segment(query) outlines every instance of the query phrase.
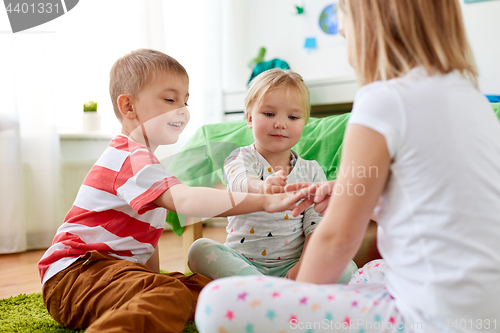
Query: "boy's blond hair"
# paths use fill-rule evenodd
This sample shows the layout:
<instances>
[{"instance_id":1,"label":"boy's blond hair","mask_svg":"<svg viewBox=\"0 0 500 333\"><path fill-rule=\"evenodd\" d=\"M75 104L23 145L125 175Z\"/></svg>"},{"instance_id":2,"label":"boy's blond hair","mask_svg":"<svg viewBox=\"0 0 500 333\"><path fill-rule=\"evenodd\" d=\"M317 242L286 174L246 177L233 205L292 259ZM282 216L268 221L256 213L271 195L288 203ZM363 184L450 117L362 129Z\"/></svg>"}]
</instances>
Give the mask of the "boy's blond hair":
<instances>
[{"instance_id":1,"label":"boy's blond hair","mask_svg":"<svg viewBox=\"0 0 500 333\"><path fill-rule=\"evenodd\" d=\"M148 49L138 49L118 59L114 64L110 72L110 80L109 89L116 117L121 121L122 117L116 101L121 94L127 94L136 97L143 87L161 73L169 73L188 77L186 70L177 60L159 51Z\"/></svg>"},{"instance_id":2,"label":"boy's blond hair","mask_svg":"<svg viewBox=\"0 0 500 333\"><path fill-rule=\"evenodd\" d=\"M255 77L251 82L244 102L245 104L245 114L248 113L250 108L255 105L258 107L267 93L274 90L283 88L288 89L292 89L296 92L297 96L301 98L303 102L303 107L306 117L306 122L309 118L310 112L310 100L309 91L301 76L297 73L289 70L285 70L277 68L273 68L264 72Z\"/></svg>"},{"instance_id":3,"label":"boy's blond hair","mask_svg":"<svg viewBox=\"0 0 500 333\"><path fill-rule=\"evenodd\" d=\"M423 66L430 74L439 73L445 74L457 69L477 87L477 69L472 52L467 40L460 7L458 0L339 0L339 7L345 15L345 20L354 37L354 41L349 41L350 53L354 58L354 66L362 86L378 80L387 80L405 75L412 67Z\"/></svg>"}]
</instances>

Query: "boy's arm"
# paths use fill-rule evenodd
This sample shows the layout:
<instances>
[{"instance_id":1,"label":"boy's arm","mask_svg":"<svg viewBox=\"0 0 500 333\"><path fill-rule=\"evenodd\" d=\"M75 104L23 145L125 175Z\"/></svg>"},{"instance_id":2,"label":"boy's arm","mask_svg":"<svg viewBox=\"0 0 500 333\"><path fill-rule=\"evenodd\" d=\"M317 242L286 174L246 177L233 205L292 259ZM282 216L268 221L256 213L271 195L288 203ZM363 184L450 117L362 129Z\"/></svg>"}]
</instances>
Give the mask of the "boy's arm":
<instances>
[{"instance_id":1,"label":"boy's arm","mask_svg":"<svg viewBox=\"0 0 500 333\"><path fill-rule=\"evenodd\" d=\"M202 187L189 187L183 184L179 184L171 187L156 199L153 202L157 205L184 215L192 217L204 217L227 216L246 214L258 211L275 212L279 212L293 209L296 203L306 195L301 191L292 194L287 193L276 195L264 195L226 191Z\"/></svg>"},{"instance_id":2,"label":"boy's arm","mask_svg":"<svg viewBox=\"0 0 500 333\"><path fill-rule=\"evenodd\" d=\"M153 254L150 258L146 263L147 266L152 270L157 273L160 273L159 260L159 246L158 244Z\"/></svg>"}]
</instances>

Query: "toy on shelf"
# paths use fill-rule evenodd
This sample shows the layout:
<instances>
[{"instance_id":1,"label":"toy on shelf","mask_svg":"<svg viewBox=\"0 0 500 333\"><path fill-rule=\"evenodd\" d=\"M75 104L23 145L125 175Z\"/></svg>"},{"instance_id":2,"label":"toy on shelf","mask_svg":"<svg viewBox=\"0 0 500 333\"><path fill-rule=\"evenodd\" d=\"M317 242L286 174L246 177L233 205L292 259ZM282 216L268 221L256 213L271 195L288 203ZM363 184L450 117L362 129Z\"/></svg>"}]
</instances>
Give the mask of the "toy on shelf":
<instances>
[{"instance_id":1,"label":"toy on shelf","mask_svg":"<svg viewBox=\"0 0 500 333\"><path fill-rule=\"evenodd\" d=\"M276 58L268 61L264 61L264 57L266 52L266 48L262 47L259 50L258 54L255 58L251 59L248 65L252 69L252 73L250 78L248 84L252 81L252 79L261 73L267 70L275 68L280 68L285 70L291 68L286 61Z\"/></svg>"}]
</instances>

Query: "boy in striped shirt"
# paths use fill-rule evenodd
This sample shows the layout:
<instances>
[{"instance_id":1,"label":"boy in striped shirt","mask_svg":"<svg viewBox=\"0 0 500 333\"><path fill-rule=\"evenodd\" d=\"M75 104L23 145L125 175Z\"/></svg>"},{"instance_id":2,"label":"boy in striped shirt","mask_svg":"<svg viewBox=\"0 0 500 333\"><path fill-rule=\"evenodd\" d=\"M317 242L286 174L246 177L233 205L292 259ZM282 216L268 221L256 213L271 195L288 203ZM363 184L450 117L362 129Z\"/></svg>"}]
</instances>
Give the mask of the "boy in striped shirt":
<instances>
[{"instance_id":1,"label":"boy in striped shirt","mask_svg":"<svg viewBox=\"0 0 500 333\"><path fill-rule=\"evenodd\" d=\"M189 80L185 68L174 59L158 51L141 49L124 56L116 61L110 73L110 92L115 113L122 126L122 132L113 140L85 178L74 203L49 248L38 264L41 279L44 304L53 318L62 325L72 329L87 328L86 333L99 332L181 332L187 320L193 319L198 293L211 280L204 276L195 274L189 276L179 273L160 274L157 244L165 222L167 209L190 216L230 216L260 211L275 212L290 209L302 198L302 194L265 195L234 193L206 188L191 188L183 184L163 167L153 153L159 145L174 144L190 119L187 107Z\"/></svg>"}]
</instances>

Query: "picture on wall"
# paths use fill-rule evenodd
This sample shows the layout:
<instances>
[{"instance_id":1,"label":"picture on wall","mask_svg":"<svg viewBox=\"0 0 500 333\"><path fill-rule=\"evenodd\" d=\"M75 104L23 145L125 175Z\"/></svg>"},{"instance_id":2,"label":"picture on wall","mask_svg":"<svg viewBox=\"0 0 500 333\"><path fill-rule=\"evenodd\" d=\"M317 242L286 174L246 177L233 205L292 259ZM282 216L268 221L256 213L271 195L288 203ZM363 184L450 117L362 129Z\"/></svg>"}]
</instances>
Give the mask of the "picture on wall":
<instances>
[{"instance_id":1,"label":"picture on wall","mask_svg":"<svg viewBox=\"0 0 500 333\"><path fill-rule=\"evenodd\" d=\"M339 33L339 25L337 11L338 2L330 0L312 0L307 1L303 15L304 19L305 40L304 47L307 49L324 49L324 48L344 45L344 41L342 37Z\"/></svg>"}]
</instances>

